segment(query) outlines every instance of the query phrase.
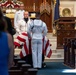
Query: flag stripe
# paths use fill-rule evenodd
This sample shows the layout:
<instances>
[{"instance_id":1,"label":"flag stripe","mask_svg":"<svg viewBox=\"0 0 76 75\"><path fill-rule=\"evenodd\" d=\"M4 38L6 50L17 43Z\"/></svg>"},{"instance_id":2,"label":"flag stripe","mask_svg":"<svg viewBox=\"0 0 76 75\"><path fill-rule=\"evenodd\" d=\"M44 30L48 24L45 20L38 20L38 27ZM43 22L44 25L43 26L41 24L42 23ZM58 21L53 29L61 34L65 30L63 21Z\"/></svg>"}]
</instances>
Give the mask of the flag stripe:
<instances>
[{"instance_id":1,"label":"flag stripe","mask_svg":"<svg viewBox=\"0 0 76 75\"><path fill-rule=\"evenodd\" d=\"M32 48L31 48L31 39L28 39L28 37L25 32L25 34L23 33L22 35L20 35L17 38L18 41L16 41L14 43L19 43L17 44L18 46L21 45L21 42L23 42L23 47L22 47L22 50L21 49L20 56L21 58L27 55L32 53ZM45 55L48 57L50 57L52 53L51 46L50 46L51 44L49 43L49 40L46 38L43 39L43 51ZM23 36L23 37L22 36ZM19 41L19 42L18 42ZM15 45L16 45L16 44Z\"/></svg>"},{"instance_id":2,"label":"flag stripe","mask_svg":"<svg viewBox=\"0 0 76 75\"><path fill-rule=\"evenodd\" d=\"M23 55L24 56L28 55L26 54L26 50L24 48L24 46L23 46L21 51Z\"/></svg>"},{"instance_id":3,"label":"flag stripe","mask_svg":"<svg viewBox=\"0 0 76 75\"><path fill-rule=\"evenodd\" d=\"M50 58L52 54L52 50L50 50L47 56L49 58Z\"/></svg>"},{"instance_id":4,"label":"flag stripe","mask_svg":"<svg viewBox=\"0 0 76 75\"><path fill-rule=\"evenodd\" d=\"M25 39L18 36L17 39L23 42L27 41Z\"/></svg>"},{"instance_id":5,"label":"flag stripe","mask_svg":"<svg viewBox=\"0 0 76 75\"><path fill-rule=\"evenodd\" d=\"M26 41L24 44L24 48L26 52L26 54L29 54L29 51L26 45Z\"/></svg>"}]
</instances>

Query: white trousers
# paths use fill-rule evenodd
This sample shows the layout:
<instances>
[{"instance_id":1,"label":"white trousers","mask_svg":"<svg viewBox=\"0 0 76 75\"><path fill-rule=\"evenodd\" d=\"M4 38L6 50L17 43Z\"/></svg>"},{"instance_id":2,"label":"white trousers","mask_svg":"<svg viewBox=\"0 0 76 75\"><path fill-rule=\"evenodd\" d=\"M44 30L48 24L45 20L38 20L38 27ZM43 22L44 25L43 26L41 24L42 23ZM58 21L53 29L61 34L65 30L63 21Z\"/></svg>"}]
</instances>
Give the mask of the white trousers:
<instances>
[{"instance_id":1,"label":"white trousers","mask_svg":"<svg viewBox=\"0 0 76 75\"><path fill-rule=\"evenodd\" d=\"M42 66L42 39L32 39L32 54L33 66L35 68L41 68Z\"/></svg>"}]
</instances>

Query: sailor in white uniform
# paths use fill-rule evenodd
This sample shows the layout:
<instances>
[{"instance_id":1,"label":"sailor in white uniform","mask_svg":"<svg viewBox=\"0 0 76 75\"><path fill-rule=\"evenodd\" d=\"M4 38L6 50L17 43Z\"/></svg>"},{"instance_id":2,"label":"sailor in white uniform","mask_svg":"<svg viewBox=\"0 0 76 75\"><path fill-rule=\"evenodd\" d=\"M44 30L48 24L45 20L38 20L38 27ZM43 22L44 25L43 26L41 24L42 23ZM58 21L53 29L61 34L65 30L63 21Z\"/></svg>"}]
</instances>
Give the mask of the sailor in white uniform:
<instances>
[{"instance_id":1,"label":"sailor in white uniform","mask_svg":"<svg viewBox=\"0 0 76 75\"><path fill-rule=\"evenodd\" d=\"M23 19L24 17L24 12L25 12L24 8L24 4L21 4L20 6L20 10L15 13L14 20L14 28L16 28L18 21Z\"/></svg>"},{"instance_id":2,"label":"sailor in white uniform","mask_svg":"<svg viewBox=\"0 0 76 75\"><path fill-rule=\"evenodd\" d=\"M19 34L24 33L22 32L27 32L27 28L29 24L29 22L30 24L32 20L31 20L29 16L29 12L27 11L25 11L24 14L24 18L23 19L18 21L16 28L16 32Z\"/></svg>"},{"instance_id":3,"label":"sailor in white uniform","mask_svg":"<svg viewBox=\"0 0 76 75\"><path fill-rule=\"evenodd\" d=\"M24 54L26 54L25 50L24 52L23 49L27 50L28 49L29 51L29 42L27 32L27 28L28 26L32 21L29 16L29 12L27 11L25 11L24 14L24 18L23 19L18 21L16 28L16 36L15 34L16 39L14 39L14 42L18 43L18 45L19 43L22 48L23 55ZM31 54L26 55L28 56L24 55L24 56L25 57L21 58L27 62L25 63L32 64L31 57L32 59ZM19 40L18 37L19 37L25 40L24 42ZM26 45L27 49L24 48L24 44L26 43ZM27 35L22 35L24 34L26 34ZM23 34L22 34L22 33L23 33Z\"/></svg>"},{"instance_id":4,"label":"sailor in white uniform","mask_svg":"<svg viewBox=\"0 0 76 75\"><path fill-rule=\"evenodd\" d=\"M24 14L24 18L21 20L19 20L15 29L16 29L16 34L14 35L15 41L19 42L18 41L17 38L18 36L22 36L22 32L23 33L27 34L27 28L30 22L31 24L32 21L29 16L29 12L27 11L25 11ZM27 43L28 43L28 37L25 38ZM22 42L19 43L22 44Z\"/></svg>"},{"instance_id":5,"label":"sailor in white uniform","mask_svg":"<svg viewBox=\"0 0 76 75\"><path fill-rule=\"evenodd\" d=\"M47 26L46 25L43 21L39 19L40 17L40 15L37 15L35 20L33 21L32 22L29 26L27 32L30 39L31 37L32 41L32 53L33 67L36 68L42 68L42 41L43 37L45 37L47 33L48 29L47 31Z\"/></svg>"}]
</instances>

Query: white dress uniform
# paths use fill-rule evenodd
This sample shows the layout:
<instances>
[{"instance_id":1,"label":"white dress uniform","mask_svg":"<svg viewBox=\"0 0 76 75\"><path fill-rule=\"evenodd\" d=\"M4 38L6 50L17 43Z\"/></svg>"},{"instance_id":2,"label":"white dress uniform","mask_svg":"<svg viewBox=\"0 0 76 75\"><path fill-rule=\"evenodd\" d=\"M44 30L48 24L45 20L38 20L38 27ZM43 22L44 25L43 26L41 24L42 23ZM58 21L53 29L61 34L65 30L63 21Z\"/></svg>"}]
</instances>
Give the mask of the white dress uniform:
<instances>
[{"instance_id":1,"label":"white dress uniform","mask_svg":"<svg viewBox=\"0 0 76 75\"><path fill-rule=\"evenodd\" d=\"M29 17L27 22L23 19L18 21L17 23L16 30L16 34L19 35L24 32L27 32L27 28L29 24L29 22L30 24L32 20L31 20Z\"/></svg>"},{"instance_id":2,"label":"white dress uniform","mask_svg":"<svg viewBox=\"0 0 76 75\"><path fill-rule=\"evenodd\" d=\"M22 36L22 33L26 33L27 34L27 28L30 22L31 23L32 20L29 17L27 22L23 18L22 20L18 21L17 26L16 26L16 34L14 36L15 39L13 40L19 43L22 44L22 42L19 42L19 40L17 39L18 36ZM28 37L25 38L26 39L26 42L28 44ZM23 37L24 38L24 37Z\"/></svg>"},{"instance_id":3,"label":"white dress uniform","mask_svg":"<svg viewBox=\"0 0 76 75\"><path fill-rule=\"evenodd\" d=\"M24 17L24 12L26 11L22 10L20 10L16 12L14 18L14 27L16 28L18 21L23 19Z\"/></svg>"},{"instance_id":4,"label":"white dress uniform","mask_svg":"<svg viewBox=\"0 0 76 75\"><path fill-rule=\"evenodd\" d=\"M47 31L47 27L46 24L42 21L38 19L35 19L29 26L27 31L28 33L28 35L31 39L32 37L32 52L33 66L35 68L41 68L42 66L42 41L43 37L45 37L47 33L48 29ZM32 36L31 34L32 32Z\"/></svg>"}]
</instances>

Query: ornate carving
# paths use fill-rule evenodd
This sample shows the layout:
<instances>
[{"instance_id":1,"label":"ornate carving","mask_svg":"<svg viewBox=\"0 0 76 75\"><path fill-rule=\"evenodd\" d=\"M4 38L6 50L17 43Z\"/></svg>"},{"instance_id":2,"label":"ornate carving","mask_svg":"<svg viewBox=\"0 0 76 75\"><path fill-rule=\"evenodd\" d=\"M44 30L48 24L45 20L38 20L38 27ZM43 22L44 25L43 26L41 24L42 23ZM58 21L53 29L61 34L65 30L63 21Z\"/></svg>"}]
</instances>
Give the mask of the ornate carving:
<instances>
[{"instance_id":1,"label":"ornate carving","mask_svg":"<svg viewBox=\"0 0 76 75\"><path fill-rule=\"evenodd\" d=\"M40 12L41 14L45 13L50 14L51 7L49 3L45 0L44 0L42 4L41 2L40 8Z\"/></svg>"}]
</instances>

